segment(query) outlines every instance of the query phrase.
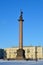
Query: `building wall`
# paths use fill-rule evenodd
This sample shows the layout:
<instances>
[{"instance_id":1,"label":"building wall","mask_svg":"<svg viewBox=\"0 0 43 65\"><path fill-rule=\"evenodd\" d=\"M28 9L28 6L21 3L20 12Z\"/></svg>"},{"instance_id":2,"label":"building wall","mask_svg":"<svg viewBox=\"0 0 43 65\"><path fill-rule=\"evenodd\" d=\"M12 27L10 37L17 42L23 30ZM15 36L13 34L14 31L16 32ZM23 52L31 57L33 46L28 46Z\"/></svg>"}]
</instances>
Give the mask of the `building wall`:
<instances>
[{"instance_id":1,"label":"building wall","mask_svg":"<svg viewBox=\"0 0 43 65\"><path fill-rule=\"evenodd\" d=\"M38 59L43 59L42 52L42 47L38 46L40 47L37 47L37 55Z\"/></svg>"},{"instance_id":2,"label":"building wall","mask_svg":"<svg viewBox=\"0 0 43 65\"><path fill-rule=\"evenodd\" d=\"M6 58L9 59L15 59L17 54L17 48L8 48L3 50L7 51L6 52Z\"/></svg>"},{"instance_id":3,"label":"building wall","mask_svg":"<svg viewBox=\"0 0 43 65\"><path fill-rule=\"evenodd\" d=\"M29 47L23 47L23 48L25 51L25 57L28 59L43 59L42 47L36 46L38 47L31 46L27 46ZM13 48L8 48L4 49L6 52L6 59L15 59L17 54L17 49L19 48L15 47Z\"/></svg>"},{"instance_id":4,"label":"building wall","mask_svg":"<svg viewBox=\"0 0 43 65\"><path fill-rule=\"evenodd\" d=\"M0 59L4 59L4 49L0 49Z\"/></svg>"},{"instance_id":5,"label":"building wall","mask_svg":"<svg viewBox=\"0 0 43 65\"><path fill-rule=\"evenodd\" d=\"M43 46L42 48L42 59L43 57Z\"/></svg>"},{"instance_id":6,"label":"building wall","mask_svg":"<svg viewBox=\"0 0 43 65\"><path fill-rule=\"evenodd\" d=\"M35 47L31 47L33 46L29 47L25 47L24 49L25 51L25 55L27 59L35 59Z\"/></svg>"}]
</instances>

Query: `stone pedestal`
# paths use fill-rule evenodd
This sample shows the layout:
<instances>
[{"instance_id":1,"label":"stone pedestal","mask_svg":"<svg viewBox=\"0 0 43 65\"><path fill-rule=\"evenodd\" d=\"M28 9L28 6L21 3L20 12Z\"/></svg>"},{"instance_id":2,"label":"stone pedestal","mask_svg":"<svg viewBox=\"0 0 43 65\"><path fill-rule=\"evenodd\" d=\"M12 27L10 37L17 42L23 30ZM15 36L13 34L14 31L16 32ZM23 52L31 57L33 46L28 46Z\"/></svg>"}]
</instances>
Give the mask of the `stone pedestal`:
<instances>
[{"instance_id":1,"label":"stone pedestal","mask_svg":"<svg viewBox=\"0 0 43 65\"><path fill-rule=\"evenodd\" d=\"M18 48L17 53L16 59L19 60L25 60L25 51L23 49L19 49Z\"/></svg>"}]
</instances>

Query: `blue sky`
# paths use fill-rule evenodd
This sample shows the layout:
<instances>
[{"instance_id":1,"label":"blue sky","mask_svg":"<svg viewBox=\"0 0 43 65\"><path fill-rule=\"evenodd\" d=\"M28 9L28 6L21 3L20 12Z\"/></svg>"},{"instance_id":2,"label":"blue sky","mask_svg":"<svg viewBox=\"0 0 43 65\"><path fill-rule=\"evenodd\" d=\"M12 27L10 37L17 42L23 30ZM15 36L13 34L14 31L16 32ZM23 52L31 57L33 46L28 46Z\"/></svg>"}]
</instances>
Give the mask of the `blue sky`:
<instances>
[{"instance_id":1,"label":"blue sky","mask_svg":"<svg viewBox=\"0 0 43 65\"><path fill-rule=\"evenodd\" d=\"M20 15L20 11L22 8L24 21L23 23L24 27L23 25L23 45L26 46L32 45L33 46L37 46L35 45L39 46L37 45L42 46L43 46L43 0L0 0L0 48L4 48L18 46L19 44L19 24L18 20Z\"/></svg>"}]
</instances>

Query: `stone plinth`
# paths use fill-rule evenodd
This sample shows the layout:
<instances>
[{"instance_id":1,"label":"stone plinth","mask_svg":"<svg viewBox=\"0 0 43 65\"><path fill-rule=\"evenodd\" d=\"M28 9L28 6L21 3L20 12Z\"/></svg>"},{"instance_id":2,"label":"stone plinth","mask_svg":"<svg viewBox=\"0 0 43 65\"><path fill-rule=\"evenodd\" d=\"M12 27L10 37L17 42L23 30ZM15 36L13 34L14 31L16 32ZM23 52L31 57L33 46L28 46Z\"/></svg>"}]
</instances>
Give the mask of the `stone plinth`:
<instances>
[{"instance_id":1,"label":"stone plinth","mask_svg":"<svg viewBox=\"0 0 43 65\"><path fill-rule=\"evenodd\" d=\"M17 51L17 55L16 59L19 60L25 60L25 51L22 49L18 49Z\"/></svg>"}]
</instances>

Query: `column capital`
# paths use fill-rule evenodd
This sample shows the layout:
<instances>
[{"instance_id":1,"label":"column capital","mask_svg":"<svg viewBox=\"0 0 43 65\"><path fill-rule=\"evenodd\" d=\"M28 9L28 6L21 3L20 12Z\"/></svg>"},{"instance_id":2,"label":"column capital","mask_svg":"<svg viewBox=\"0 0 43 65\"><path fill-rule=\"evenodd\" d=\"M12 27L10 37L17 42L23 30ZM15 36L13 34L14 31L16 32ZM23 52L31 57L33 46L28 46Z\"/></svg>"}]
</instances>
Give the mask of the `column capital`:
<instances>
[{"instance_id":1,"label":"column capital","mask_svg":"<svg viewBox=\"0 0 43 65\"><path fill-rule=\"evenodd\" d=\"M24 21L23 18L23 12L21 10L20 15L20 16L18 20L19 21Z\"/></svg>"}]
</instances>

